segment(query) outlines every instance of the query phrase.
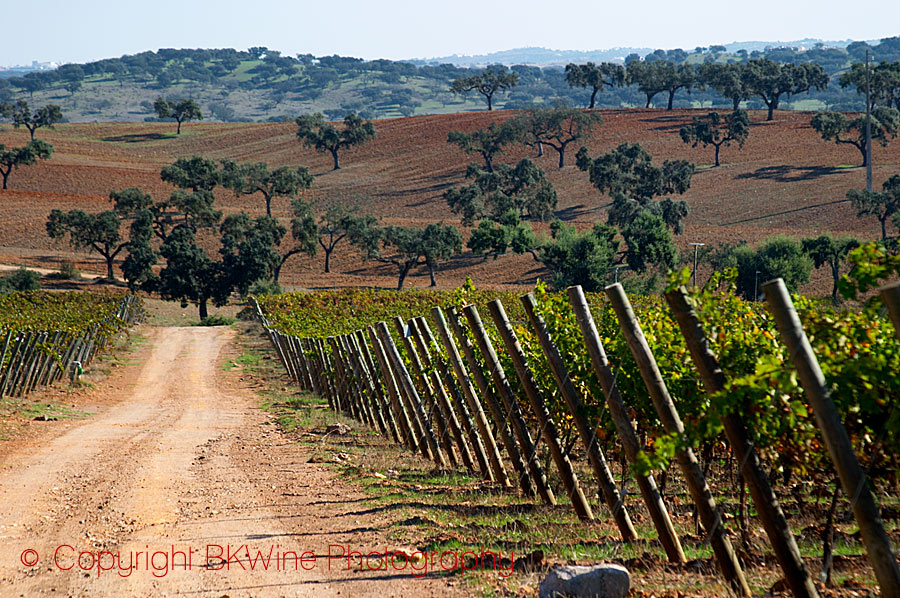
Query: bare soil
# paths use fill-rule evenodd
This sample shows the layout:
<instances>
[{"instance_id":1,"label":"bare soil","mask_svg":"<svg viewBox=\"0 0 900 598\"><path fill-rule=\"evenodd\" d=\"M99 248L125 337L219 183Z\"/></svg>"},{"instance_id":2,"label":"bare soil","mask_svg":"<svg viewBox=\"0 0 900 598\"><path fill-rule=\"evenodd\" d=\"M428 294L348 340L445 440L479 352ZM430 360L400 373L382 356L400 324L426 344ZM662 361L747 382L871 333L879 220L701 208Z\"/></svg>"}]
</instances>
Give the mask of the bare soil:
<instances>
[{"instance_id":1,"label":"bare soil","mask_svg":"<svg viewBox=\"0 0 900 598\"><path fill-rule=\"evenodd\" d=\"M445 578L415 578L405 571L365 572L339 558L332 545L365 552L393 550L382 530L390 524L389 514L360 514L361 493L339 479L330 468L310 461L311 450L285 436L259 406L260 381L239 368L222 368L237 359L233 328L177 327L144 328L145 342L91 389L69 396L86 418L33 423L0 444L0 593L4 596L163 596L184 594L202 596L442 596L454 593Z\"/></svg>"},{"instance_id":2,"label":"bare soil","mask_svg":"<svg viewBox=\"0 0 900 598\"><path fill-rule=\"evenodd\" d=\"M316 177L312 188L303 195L324 205L333 201L349 202L382 217L386 223L420 225L441 219L449 223L459 223L441 197L446 189L463 182L466 165L474 160L446 142L449 130L473 130L515 115L512 111L478 112L378 120L376 141L342 153L342 169L331 171L330 157L299 145L294 123L187 123L180 138L169 138L171 123L82 123L58 125L55 130L40 129L37 134L55 145L54 158L12 173L9 190L0 192L0 262L54 268L62 258L74 259L87 271L103 272L100 260L47 239L44 225L51 208L97 210L110 209L109 191L134 185L163 198L172 190L158 178L160 168L181 156L200 155L244 161L267 161L271 166L306 165ZM779 232L796 237L830 232L872 239L881 234L875 218L859 219L846 199L846 191L865 186L865 170L856 166L861 158L855 148L823 141L809 125L812 112L778 111L775 120L766 123L764 112L751 112L751 135L742 150L735 146L722 148L722 167L712 169L713 148L692 148L680 141L679 128L705 110L600 110L605 122L586 144L594 156L625 142L640 143L658 159L687 159L701 166L684 198L692 208L679 242L686 251L691 241L713 245L744 240L753 243ZM543 158L534 158L532 151L520 146L511 148L497 160L509 163L530 155L543 167L559 192L559 217L583 229L604 218L609 199L592 187L585 174L574 167L575 146L568 149L565 168L556 168L556 153L547 149ZM365 262L342 245L332 258L332 274L323 273L324 256L290 258L283 273L284 284L308 289L360 285L395 287L397 274L392 266ZM510 256L486 261L467 252L444 265L437 284L446 287L458 286L468 274L480 286L526 286L547 275L529 256ZM900 142L873 147L875 187L900 170ZM218 191L218 203L227 214L242 209L258 215L265 208L261 197L235 197L227 190ZM27 142L27 131L0 127L0 140L10 146ZM830 291L829 273L820 271L807 291L824 294ZM273 213L281 219L289 218L289 201L277 198ZM428 274L415 270L407 284L426 287Z\"/></svg>"}]
</instances>

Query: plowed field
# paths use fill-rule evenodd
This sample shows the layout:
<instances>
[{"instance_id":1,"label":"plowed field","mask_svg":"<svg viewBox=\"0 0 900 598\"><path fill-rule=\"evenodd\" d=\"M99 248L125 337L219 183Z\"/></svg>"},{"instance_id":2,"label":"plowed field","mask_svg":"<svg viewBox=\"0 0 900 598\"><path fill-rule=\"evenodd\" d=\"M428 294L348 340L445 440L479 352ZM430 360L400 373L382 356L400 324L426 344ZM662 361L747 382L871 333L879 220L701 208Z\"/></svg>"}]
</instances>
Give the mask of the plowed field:
<instances>
[{"instance_id":1,"label":"plowed field","mask_svg":"<svg viewBox=\"0 0 900 598\"><path fill-rule=\"evenodd\" d=\"M450 130L472 130L512 116L512 112L475 112L377 121L377 141L342 153L342 169L331 171L331 157L300 146L294 123L246 124L187 123L180 138L169 137L174 127L168 123L85 123L60 125L54 130L39 129L38 136L52 143L57 151L51 160L12 173L9 191L0 192L0 262L54 266L61 256L73 256L67 246L49 241L43 225L52 208L98 210L110 206L108 191L134 185L161 197L172 191L159 178L159 169L179 157L197 154L216 159L229 157L241 161L266 161L272 166L305 164L317 178L308 196L322 201L350 201L394 224L410 224L457 220L440 197L445 189L460 183L470 158L445 141ZM700 169L684 197L692 209L679 244L697 241L713 245L742 239L754 242L776 233L800 236L828 231L874 238L880 233L875 219L858 219L845 198L847 189L864 187L865 176L855 147L823 142L808 125L812 113L782 111L773 122L764 122L765 113L751 112L752 134L742 150L734 146L722 149L722 167ZM702 167L713 163L713 149L691 148L680 140L678 128L703 111L603 110L604 123L587 144L594 156L624 142L639 142L658 159L688 159ZM282 274L285 284L312 288L351 285L394 286L396 281L392 267L364 262L342 246L333 257L332 274L323 274L324 256L291 258ZM556 168L556 153L549 149L538 160L560 193L559 217L583 228L604 217L609 198L595 190L573 163L578 144L572 144L564 169ZM437 281L443 286L457 286L468 274L480 285L528 284L545 274L529 256L509 256L487 262L468 253L447 263ZM900 142L884 148L874 145L875 186L900 170ZM241 210L260 214L265 207L261 198L234 197L228 190L219 190L219 205L227 212ZM0 141L8 146L27 142L26 130L0 129ZM530 149L515 146L498 160L511 162L533 153ZM816 273L810 291L822 292L828 289L827 273ZM100 261L81 253L78 260L86 269L100 271ZM421 270L408 279L409 285L428 285L427 273ZM288 201L275 201L275 216L288 217Z\"/></svg>"}]
</instances>

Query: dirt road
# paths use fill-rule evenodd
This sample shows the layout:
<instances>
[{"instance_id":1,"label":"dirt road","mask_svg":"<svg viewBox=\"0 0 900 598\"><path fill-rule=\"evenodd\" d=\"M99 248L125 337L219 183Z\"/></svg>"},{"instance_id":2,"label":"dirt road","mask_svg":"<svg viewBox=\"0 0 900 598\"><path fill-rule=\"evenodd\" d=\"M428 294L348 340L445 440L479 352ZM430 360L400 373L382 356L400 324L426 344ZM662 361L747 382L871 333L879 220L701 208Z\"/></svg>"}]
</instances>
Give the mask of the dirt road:
<instances>
[{"instance_id":1,"label":"dirt road","mask_svg":"<svg viewBox=\"0 0 900 598\"><path fill-rule=\"evenodd\" d=\"M237 373L223 371L222 360L232 352L233 330L224 328L146 328L150 341L133 356L133 362L111 376L100 392L120 394L120 399L54 437L16 449L4 457L0 469L0 589L2 596L303 596L442 596L452 592L445 578L416 578L405 571L362 571L337 557L337 546L366 553L385 549L385 515L366 511L360 494L341 482L329 468L309 462L307 451L281 434L257 408L258 399Z\"/></svg>"}]
</instances>

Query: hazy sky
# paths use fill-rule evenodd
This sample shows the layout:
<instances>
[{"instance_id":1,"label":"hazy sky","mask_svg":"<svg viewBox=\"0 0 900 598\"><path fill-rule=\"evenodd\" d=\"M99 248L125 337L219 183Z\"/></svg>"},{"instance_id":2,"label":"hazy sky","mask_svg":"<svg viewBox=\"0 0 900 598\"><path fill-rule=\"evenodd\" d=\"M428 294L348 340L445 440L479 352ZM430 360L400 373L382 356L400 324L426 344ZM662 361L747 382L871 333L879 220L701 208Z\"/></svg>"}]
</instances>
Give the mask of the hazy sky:
<instances>
[{"instance_id":1,"label":"hazy sky","mask_svg":"<svg viewBox=\"0 0 900 598\"><path fill-rule=\"evenodd\" d=\"M900 2L893 0L865 1L866 13L855 15L850 11L861 4L846 1L755 0L751 2L647 0L517 0L462 0L413 2L401 0L278 1L274 0L161 0L137 2L133 0L45 0L34 7L6 10L0 34L0 65L26 64L34 61L83 62L162 48L245 48L258 45L280 50L287 55L302 53L396 59L482 53L527 46L540 46L557 49L592 50L623 46L687 49L732 41L819 39L872 39L900 35Z\"/></svg>"}]
</instances>

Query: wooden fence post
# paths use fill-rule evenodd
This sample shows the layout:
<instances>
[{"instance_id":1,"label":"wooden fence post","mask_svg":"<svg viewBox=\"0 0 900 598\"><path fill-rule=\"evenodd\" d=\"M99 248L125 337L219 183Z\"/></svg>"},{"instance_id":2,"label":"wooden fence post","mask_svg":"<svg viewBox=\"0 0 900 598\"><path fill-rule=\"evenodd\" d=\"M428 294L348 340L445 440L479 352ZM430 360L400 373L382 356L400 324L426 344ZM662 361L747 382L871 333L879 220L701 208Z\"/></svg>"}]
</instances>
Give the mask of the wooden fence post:
<instances>
[{"instance_id":1,"label":"wooden fence post","mask_svg":"<svg viewBox=\"0 0 900 598\"><path fill-rule=\"evenodd\" d=\"M488 304L489 310L506 348L513 361L519 380L523 387L528 398L544 439L549 449L569 498L579 519L588 521L594 519L590 505L581 489L571 463L560 443L558 432L544 401L543 397L536 383L524 353L500 301L495 299Z\"/></svg>"},{"instance_id":2,"label":"wooden fence post","mask_svg":"<svg viewBox=\"0 0 900 598\"><path fill-rule=\"evenodd\" d=\"M816 598L818 594L801 556L793 534L787 522L758 455L750 440L744 423L738 415L731 413L722 418L724 430L738 463L742 464L741 471L748 486L760 520L768 536L788 584L796 598ZM686 288L682 286L665 294L666 299L683 335L708 394L712 395L725 390L726 377L710 347L695 310L689 299Z\"/></svg>"},{"instance_id":3,"label":"wooden fence post","mask_svg":"<svg viewBox=\"0 0 900 598\"><path fill-rule=\"evenodd\" d=\"M532 481L537 488L538 493L544 502L555 506L556 501L547 481L546 476L537 454L535 446L518 404L518 400L511 387L491 341L488 336L477 309L473 303L464 307L464 312L468 321L477 345L485 360L495 385L506 407L511 426L521 448L521 452Z\"/></svg>"},{"instance_id":4,"label":"wooden fence post","mask_svg":"<svg viewBox=\"0 0 900 598\"><path fill-rule=\"evenodd\" d=\"M605 352L584 294L580 286L573 286L568 289L569 300L578 323L596 375L603 391L618 436L623 446L627 463L632 466L637 462L640 451L640 445L621 395L618 389ZM664 549L670 562L683 564L687 562L678 536L664 502L659 492L652 474L640 474L633 466L631 470Z\"/></svg>"},{"instance_id":5,"label":"wooden fence post","mask_svg":"<svg viewBox=\"0 0 900 598\"><path fill-rule=\"evenodd\" d=\"M432 459L439 467L446 468L447 462L439 446L433 431L429 424L427 416L418 393L411 377L388 330L386 322L381 321L376 324L376 330L385 348L388 359L392 364L399 380L400 384L406 395L413 410L414 420L418 422L421 434L420 445L429 452Z\"/></svg>"},{"instance_id":6,"label":"wooden fence post","mask_svg":"<svg viewBox=\"0 0 900 598\"><path fill-rule=\"evenodd\" d=\"M762 285L763 291L784 342L790 351L790 356L814 413L825 444L839 477L844 492L851 502L851 506L860 529L860 536L866 548L868 559L873 568L884 598L900 598L900 567L881 519L878 506L868 486L865 474L858 461L848 435L830 395L825 379L813 352L783 280L779 278Z\"/></svg>"},{"instance_id":7,"label":"wooden fence post","mask_svg":"<svg viewBox=\"0 0 900 598\"><path fill-rule=\"evenodd\" d=\"M420 450L417 433L404 406L404 400L381 342L374 327L369 326L368 331L376 358L381 368L385 387L390 397L398 426L408 448L415 452ZM430 459L426 449L422 451L425 457Z\"/></svg>"},{"instance_id":8,"label":"wooden fence post","mask_svg":"<svg viewBox=\"0 0 900 598\"><path fill-rule=\"evenodd\" d=\"M497 481L503 486L508 488L511 484L503 466L498 447L485 416L474 386L470 378L451 334L445 317L442 310L438 307L434 307L432 311L442 343L447 352L448 358L453 369L477 430L476 435L470 425L467 430L481 467L484 474L489 481ZM489 466L490 476L485 468L485 460ZM461 406L460 411L465 412Z\"/></svg>"},{"instance_id":9,"label":"wooden fence post","mask_svg":"<svg viewBox=\"0 0 900 598\"><path fill-rule=\"evenodd\" d=\"M357 344L360 349L362 357L370 376L375 393L375 399L378 401L379 409L383 416L392 436L396 442L403 444L403 438L393 414L389 400L385 395L386 383L383 387L378 374L379 371L375 364L368 345L364 331L361 328L354 333L356 338Z\"/></svg>"},{"instance_id":10,"label":"wooden fence post","mask_svg":"<svg viewBox=\"0 0 900 598\"><path fill-rule=\"evenodd\" d=\"M684 428L652 353L622 286L617 283L606 288L606 292L616 313L619 323L666 433L684 437ZM722 520L700 466L692 449L688 447L676 451L676 457L707 533L721 571L735 593L749 598L751 593L736 555L726 535Z\"/></svg>"},{"instance_id":11,"label":"wooden fence post","mask_svg":"<svg viewBox=\"0 0 900 598\"><path fill-rule=\"evenodd\" d=\"M572 383L567 369L557 348L550 335L543 318L538 314L536 300L533 294L529 293L520 297L521 302L538 338L544 354L547 359L557 385L568 406L589 459L595 477L600 487L602 496L615 520L624 541L631 542L638 538L623 501L616 488L614 479L596 437L595 431L590 425L584 413L583 401Z\"/></svg>"},{"instance_id":12,"label":"wooden fence post","mask_svg":"<svg viewBox=\"0 0 900 598\"><path fill-rule=\"evenodd\" d=\"M432 387L435 391L437 403L443 413L445 421L459 452L463 464L469 472L474 472L474 462L457 417L450 402L441 373L446 368L442 366L440 356L432 358L426 342L434 342L433 336L428 328L427 322L421 316L410 320L409 324L413 331L413 338L425 361L425 366L432 369Z\"/></svg>"},{"instance_id":13,"label":"wooden fence post","mask_svg":"<svg viewBox=\"0 0 900 598\"><path fill-rule=\"evenodd\" d=\"M457 462L447 425L438 405L434 390L431 385L425 368L411 339L415 333L415 329L411 323L406 325L399 316L394 318L394 324L409 357L413 372L418 380L427 406L428 422L434 422L433 429L452 469L457 466Z\"/></svg>"}]
</instances>

